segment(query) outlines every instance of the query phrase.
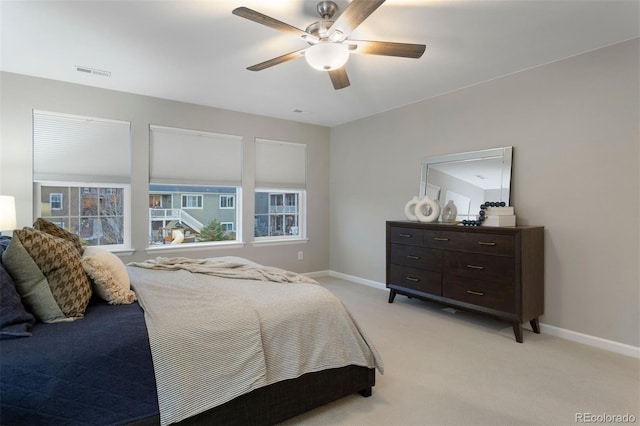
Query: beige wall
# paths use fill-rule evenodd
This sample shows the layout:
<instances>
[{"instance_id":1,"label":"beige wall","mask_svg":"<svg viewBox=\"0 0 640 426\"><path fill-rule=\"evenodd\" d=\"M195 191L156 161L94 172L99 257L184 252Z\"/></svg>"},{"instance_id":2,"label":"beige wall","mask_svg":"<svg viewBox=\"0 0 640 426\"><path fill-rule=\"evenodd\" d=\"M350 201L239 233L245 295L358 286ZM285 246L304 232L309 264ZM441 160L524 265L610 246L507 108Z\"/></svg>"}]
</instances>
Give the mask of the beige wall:
<instances>
[{"instance_id":1,"label":"beige wall","mask_svg":"<svg viewBox=\"0 0 640 426\"><path fill-rule=\"evenodd\" d=\"M328 177L329 143L329 132L328 128L155 98L2 72L0 76L1 109L0 158L0 194L17 196L18 226L28 226L33 222L32 203L32 123L31 114L34 109L129 121L132 129L132 197L133 201L132 236L135 253L124 261L142 260L159 255L168 256L210 257L227 255L242 256L260 262L299 272L327 270L329 260L329 185ZM243 136L243 193L245 241L251 242L253 227L254 138L259 137L307 144L308 243L269 246L254 246L248 242L243 248L229 249L203 249L146 254L148 227L148 124L160 125L238 135ZM298 251L304 251L304 261L297 260Z\"/></svg>"},{"instance_id":2,"label":"beige wall","mask_svg":"<svg viewBox=\"0 0 640 426\"><path fill-rule=\"evenodd\" d=\"M639 59L640 43L637 39L529 70L332 128L330 165L331 193L331 270L384 284L385 277L385 220L404 219L403 206L419 189L420 161L422 157L504 146L514 146L514 157L511 199L521 225L545 225L545 324L634 346L640 346L639 209Z\"/></svg>"}]
</instances>

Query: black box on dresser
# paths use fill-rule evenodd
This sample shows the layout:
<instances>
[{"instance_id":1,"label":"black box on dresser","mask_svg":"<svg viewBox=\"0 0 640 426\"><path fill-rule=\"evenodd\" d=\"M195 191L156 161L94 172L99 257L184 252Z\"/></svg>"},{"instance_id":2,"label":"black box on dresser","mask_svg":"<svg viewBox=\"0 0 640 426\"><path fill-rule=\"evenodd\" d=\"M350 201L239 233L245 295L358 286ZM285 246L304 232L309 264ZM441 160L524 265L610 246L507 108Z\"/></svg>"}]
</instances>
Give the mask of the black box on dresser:
<instances>
[{"instance_id":1,"label":"black box on dresser","mask_svg":"<svg viewBox=\"0 0 640 426\"><path fill-rule=\"evenodd\" d=\"M529 321L534 333L539 333L539 318L544 312L544 228L537 226L493 227L471 227L434 223L425 223L406 221L386 221L386 285L390 290L389 303L393 302L397 294L440 303L460 309L488 315L512 323L516 341L523 343L522 323Z\"/></svg>"}]
</instances>

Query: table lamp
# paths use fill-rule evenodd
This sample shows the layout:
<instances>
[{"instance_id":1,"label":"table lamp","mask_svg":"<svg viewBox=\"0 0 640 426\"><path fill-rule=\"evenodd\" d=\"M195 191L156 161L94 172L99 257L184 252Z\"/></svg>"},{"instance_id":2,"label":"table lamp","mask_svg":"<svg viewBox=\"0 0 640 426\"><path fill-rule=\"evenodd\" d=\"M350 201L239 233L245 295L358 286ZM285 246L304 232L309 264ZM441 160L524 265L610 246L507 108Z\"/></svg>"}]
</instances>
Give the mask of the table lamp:
<instances>
[{"instance_id":1,"label":"table lamp","mask_svg":"<svg viewBox=\"0 0 640 426\"><path fill-rule=\"evenodd\" d=\"M11 196L0 195L0 235L2 235L2 231L12 231L17 228L16 220L15 197Z\"/></svg>"}]
</instances>

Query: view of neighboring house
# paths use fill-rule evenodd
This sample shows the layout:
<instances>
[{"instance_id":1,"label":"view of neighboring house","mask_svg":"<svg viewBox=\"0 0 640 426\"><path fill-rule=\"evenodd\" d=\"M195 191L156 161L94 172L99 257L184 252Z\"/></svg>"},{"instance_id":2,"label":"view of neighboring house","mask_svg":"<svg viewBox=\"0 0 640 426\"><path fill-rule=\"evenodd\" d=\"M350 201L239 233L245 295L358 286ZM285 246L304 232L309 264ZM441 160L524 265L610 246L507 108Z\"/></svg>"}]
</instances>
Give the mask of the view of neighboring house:
<instances>
[{"instance_id":1,"label":"view of neighboring house","mask_svg":"<svg viewBox=\"0 0 640 426\"><path fill-rule=\"evenodd\" d=\"M181 243L209 241L200 235L203 229L213 222L222 229L224 238L235 241L238 220L237 189L232 187L187 186L151 184L149 192L149 244L154 245L170 243L176 240L175 230L181 232ZM123 188L114 187L60 186L40 185L40 216L53 222L59 226L78 234L87 245L100 245L121 244L123 240L124 213L123 208ZM300 192L281 192L257 191L255 195L255 218L254 235L258 237L299 235Z\"/></svg>"},{"instance_id":2,"label":"view of neighboring house","mask_svg":"<svg viewBox=\"0 0 640 426\"><path fill-rule=\"evenodd\" d=\"M79 235L83 242L89 245L102 245L123 244L124 223L123 199L124 195L123 187L100 187L56 186L43 185L39 187L41 193L40 202L41 217L49 220L61 227Z\"/></svg>"},{"instance_id":3,"label":"view of neighboring house","mask_svg":"<svg viewBox=\"0 0 640 426\"><path fill-rule=\"evenodd\" d=\"M232 187L183 186L170 185L150 185L149 202L150 244L164 244L174 240L173 231L177 229L183 233L185 242L198 242L203 228L215 220L224 230L228 239L235 239L238 211L237 204L237 189ZM254 237L299 235L300 196L298 192L283 192L257 191L255 195L255 212Z\"/></svg>"},{"instance_id":4,"label":"view of neighboring house","mask_svg":"<svg viewBox=\"0 0 640 426\"><path fill-rule=\"evenodd\" d=\"M150 185L149 194L149 229L150 244L163 244L174 240L173 231L177 229L182 231L184 238L184 242L196 242L203 228L215 219L225 231L229 239L235 239L235 235L238 211L236 207L237 189L233 187L185 186L171 185Z\"/></svg>"}]
</instances>

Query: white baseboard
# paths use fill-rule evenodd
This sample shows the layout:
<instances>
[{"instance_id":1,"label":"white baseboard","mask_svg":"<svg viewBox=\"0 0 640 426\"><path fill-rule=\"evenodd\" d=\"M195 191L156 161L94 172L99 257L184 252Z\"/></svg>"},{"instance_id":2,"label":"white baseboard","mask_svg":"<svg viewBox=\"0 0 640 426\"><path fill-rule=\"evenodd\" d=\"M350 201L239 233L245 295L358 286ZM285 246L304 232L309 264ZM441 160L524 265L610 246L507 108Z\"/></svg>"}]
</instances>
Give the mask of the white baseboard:
<instances>
[{"instance_id":1,"label":"white baseboard","mask_svg":"<svg viewBox=\"0 0 640 426\"><path fill-rule=\"evenodd\" d=\"M375 288L382 290L386 290L386 285L375 281L362 278L333 271L330 270L328 276L334 277L360 284Z\"/></svg>"},{"instance_id":2,"label":"white baseboard","mask_svg":"<svg viewBox=\"0 0 640 426\"><path fill-rule=\"evenodd\" d=\"M322 271L318 271L301 274L303 275L311 278L315 278L325 276L330 276L330 272L329 270L326 270Z\"/></svg>"},{"instance_id":3,"label":"white baseboard","mask_svg":"<svg viewBox=\"0 0 640 426\"><path fill-rule=\"evenodd\" d=\"M540 323L540 331L545 334L561 338L616 353L635 358L640 359L640 347L638 347L590 335L542 323ZM330 270L316 273L312 276L330 276L382 290L386 290L386 285L382 283Z\"/></svg>"},{"instance_id":4,"label":"white baseboard","mask_svg":"<svg viewBox=\"0 0 640 426\"><path fill-rule=\"evenodd\" d=\"M590 335L546 324L540 323L540 330L542 333L562 338L568 340L603 349L620 354L640 359L640 347L638 347Z\"/></svg>"}]
</instances>

